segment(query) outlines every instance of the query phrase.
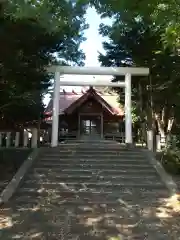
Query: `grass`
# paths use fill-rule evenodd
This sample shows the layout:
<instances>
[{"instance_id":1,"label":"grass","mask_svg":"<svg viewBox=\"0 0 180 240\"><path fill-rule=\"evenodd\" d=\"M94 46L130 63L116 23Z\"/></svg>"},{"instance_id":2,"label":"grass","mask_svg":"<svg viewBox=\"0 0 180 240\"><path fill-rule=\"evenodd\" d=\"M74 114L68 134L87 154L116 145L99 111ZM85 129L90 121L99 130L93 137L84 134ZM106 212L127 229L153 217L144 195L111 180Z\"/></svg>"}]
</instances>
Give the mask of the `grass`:
<instances>
[{"instance_id":1,"label":"grass","mask_svg":"<svg viewBox=\"0 0 180 240\"><path fill-rule=\"evenodd\" d=\"M5 182L7 184L12 178L24 161L32 151L31 149L7 149L3 148L5 149L0 149L0 178L1 188ZM0 187L0 191L2 190Z\"/></svg>"},{"instance_id":2,"label":"grass","mask_svg":"<svg viewBox=\"0 0 180 240\"><path fill-rule=\"evenodd\" d=\"M167 172L173 175L180 175L180 152L175 151L171 150L166 151L168 152L160 152L156 154L157 161L158 160L159 160Z\"/></svg>"},{"instance_id":3,"label":"grass","mask_svg":"<svg viewBox=\"0 0 180 240\"><path fill-rule=\"evenodd\" d=\"M160 161L166 172L170 174L177 185L177 186L180 192L180 153L178 152L173 151L169 151L167 152L160 152L156 153L156 158L159 162Z\"/></svg>"}]
</instances>

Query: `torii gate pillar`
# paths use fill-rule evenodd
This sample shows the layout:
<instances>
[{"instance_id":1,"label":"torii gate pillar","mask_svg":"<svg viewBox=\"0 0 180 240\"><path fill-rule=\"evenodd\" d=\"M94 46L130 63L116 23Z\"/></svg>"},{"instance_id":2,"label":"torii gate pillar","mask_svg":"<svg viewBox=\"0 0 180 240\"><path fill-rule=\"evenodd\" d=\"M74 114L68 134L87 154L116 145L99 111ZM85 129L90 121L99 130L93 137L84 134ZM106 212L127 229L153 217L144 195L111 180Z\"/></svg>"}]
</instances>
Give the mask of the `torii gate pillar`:
<instances>
[{"instance_id":1,"label":"torii gate pillar","mask_svg":"<svg viewBox=\"0 0 180 240\"><path fill-rule=\"evenodd\" d=\"M55 147L58 146L58 137L59 121L59 104L60 82L60 74L59 72L55 72L54 88L53 99L53 106L52 123L52 130L51 143L51 147Z\"/></svg>"},{"instance_id":2,"label":"torii gate pillar","mask_svg":"<svg viewBox=\"0 0 180 240\"><path fill-rule=\"evenodd\" d=\"M131 102L131 74L127 73L125 76L125 140L126 144L131 145L132 145L133 141L132 136L132 121Z\"/></svg>"}]
</instances>

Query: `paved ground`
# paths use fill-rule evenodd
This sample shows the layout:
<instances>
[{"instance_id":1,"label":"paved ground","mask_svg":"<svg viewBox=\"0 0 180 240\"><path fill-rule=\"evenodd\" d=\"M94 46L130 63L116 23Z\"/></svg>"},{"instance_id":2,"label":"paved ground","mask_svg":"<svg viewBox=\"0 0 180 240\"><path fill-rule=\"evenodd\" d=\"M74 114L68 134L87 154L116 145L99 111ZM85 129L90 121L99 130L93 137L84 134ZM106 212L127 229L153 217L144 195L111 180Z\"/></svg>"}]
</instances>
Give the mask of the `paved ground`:
<instances>
[{"instance_id":1,"label":"paved ground","mask_svg":"<svg viewBox=\"0 0 180 240\"><path fill-rule=\"evenodd\" d=\"M95 152L96 148L87 151L92 155L86 155L76 149L60 151L46 153L39 160L27 176L26 180L9 203L2 207L1 212L1 224L0 239L6 240L13 239L34 240L36 239L59 240L63 239L68 240L116 240L120 239L157 240L176 240L180 239L180 217L172 209L172 205L168 207L165 201L168 199L168 191L150 164L138 153L124 153L113 150L113 157L111 152L105 149L99 154Z\"/></svg>"}]
</instances>

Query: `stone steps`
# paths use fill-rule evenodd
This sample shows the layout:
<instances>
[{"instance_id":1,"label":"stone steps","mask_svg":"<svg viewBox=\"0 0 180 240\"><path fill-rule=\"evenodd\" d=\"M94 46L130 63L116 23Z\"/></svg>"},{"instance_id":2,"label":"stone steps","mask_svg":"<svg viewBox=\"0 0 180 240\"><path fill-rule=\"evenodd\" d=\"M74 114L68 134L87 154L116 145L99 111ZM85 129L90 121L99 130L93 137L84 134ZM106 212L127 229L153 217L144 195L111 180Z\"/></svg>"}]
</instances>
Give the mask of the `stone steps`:
<instances>
[{"instance_id":1,"label":"stone steps","mask_svg":"<svg viewBox=\"0 0 180 240\"><path fill-rule=\"evenodd\" d=\"M118 165L116 166L127 165L134 165L139 166L139 165L143 166L148 164L149 167L149 163L145 161L141 160L109 160L111 161L105 160L106 161L100 160L101 161L95 159L91 160L83 159L78 160L74 159L70 160L71 159L63 160L65 159L53 160L48 160L42 159L42 160L38 162L38 164L47 165L51 164L52 168L55 166L61 166L69 165L73 166L74 165L83 165L87 166L88 165L92 165L97 166L95 165L102 166L113 166Z\"/></svg>"},{"instance_id":2,"label":"stone steps","mask_svg":"<svg viewBox=\"0 0 180 240\"><path fill-rule=\"evenodd\" d=\"M44 188L39 188L35 186L32 188L28 188L25 186L23 187L22 187L17 191L18 195L22 193L33 194L40 193L45 194L50 192L51 189L53 191L51 192L58 195L60 195L58 194L67 196L77 194L81 197L85 196L90 196L92 195L97 196L101 195L103 198L108 195L113 195L122 196L122 194L124 194L123 197L124 198L132 199L134 197L142 199L147 197L148 198L155 197L155 195L158 199L161 198L168 198L169 196L169 194L167 190L163 189L159 189L159 191L158 192L154 190L154 191L146 189L144 191L140 191L136 189L122 188L115 190L103 191L102 189L98 191L93 191L90 189L86 189L85 191L77 190L73 190L64 188L48 189L48 190Z\"/></svg>"},{"instance_id":3,"label":"stone steps","mask_svg":"<svg viewBox=\"0 0 180 240\"><path fill-rule=\"evenodd\" d=\"M154 205L163 206L168 198L168 193L161 189L160 193L156 194L155 193L151 194L148 192L137 193L133 195L126 191L117 191L109 193L101 191L97 192L90 191L72 191L65 189L62 190L58 189L50 189L40 188L22 188L18 190L14 199L15 202L29 202L29 203L34 201L38 203L43 202L43 201L47 203L47 201L57 203L55 204L75 205L79 206L84 205L99 205L103 206L104 204L118 206L120 207L129 205L136 206L140 203L142 208L146 206L146 207Z\"/></svg>"},{"instance_id":4,"label":"stone steps","mask_svg":"<svg viewBox=\"0 0 180 240\"><path fill-rule=\"evenodd\" d=\"M135 175L135 170L137 176L137 172L138 170L139 174L142 174L142 178L147 175L147 173L148 167L141 167L140 169L136 168L129 171L128 170L126 166L121 166L121 168L113 167L112 166L110 170L108 166L102 168L101 171L98 167L94 166L85 168L74 166L73 165L74 169L73 173L76 172L83 173L81 172L86 173L86 170L90 170L90 172L94 172L94 174L99 171L103 172L105 174L111 174L113 175L115 173L125 173L131 175L131 173ZM67 165L64 169L61 165L61 167L48 168L47 166L42 167L40 166L36 166L36 168L30 173L35 173L42 174L40 173L50 174L54 174L54 176L58 175L62 172L65 172L71 174L71 167L67 167ZM154 171L151 171L150 174L158 174Z\"/></svg>"},{"instance_id":5,"label":"stone steps","mask_svg":"<svg viewBox=\"0 0 180 240\"><path fill-rule=\"evenodd\" d=\"M44 150L44 152L60 152L61 150L68 149L76 149L74 150L79 151L83 150L86 151L86 150L89 151L92 149L97 150L101 150L114 151L112 150L120 151L125 152L123 151L130 152L140 152L142 148L135 147L131 148L128 148L124 145L119 144L114 142L109 144L106 144L98 142L94 144L92 143L85 144L79 143L70 143L62 144L57 147L52 147L54 148L49 147L45 147Z\"/></svg>"},{"instance_id":6,"label":"stone steps","mask_svg":"<svg viewBox=\"0 0 180 240\"><path fill-rule=\"evenodd\" d=\"M111 179L118 180L128 180L130 177L135 180L142 179L142 176L137 176L137 173L135 173L135 175L130 176L129 174L113 175L111 176L105 175L102 173L94 173L87 175L89 174L84 174L84 172L77 174L69 173L71 174L63 174L63 172L62 172L58 175L54 176L54 174L28 174L26 179L30 179L33 181L42 180L40 181L49 180L53 180L53 179L58 181L62 179L66 179L68 182L70 179L79 180L88 180L94 178L94 179L98 179L100 180L102 178L108 180L113 180ZM153 175L149 175L144 177L144 179L155 180L159 180L158 176L154 174Z\"/></svg>"},{"instance_id":7,"label":"stone steps","mask_svg":"<svg viewBox=\"0 0 180 240\"><path fill-rule=\"evenodd\" d=\"M104 157L105 156L120 156L124 157L122 156L127 156L127 153L129 157L142 157L142 153L138 152L135 153L131 152L118 152L114 151L113 153L113 151L109 152L104 151L100 152L97 152L93 150L93 151L80 152L80 151L78 152L74 151L58 152L50 152L44 155L47 157L56 157L63 156L61 157L66 156L80 156L84 157L89 156L87 157L98 156L96 157L100 156Z\"/></svg>"},{"instance_id":8,"label":"stone steps","mask_svg":"<svg viewBox=\"0 0 180 240\"><path fill-rule=\"evenodd\" d=\"M73 182L65 182L67 183L61 182L44 182L36 183L36 185L31 183L25 183L25 186L28 188L33 188L33 186L37 188L37 189L41 189L46 188L50 190L57 189L61 190L62 189L66 189L78 191L86 191L86 189L88 189L92 191L114 191L112 190L116 191L120 190L122 188L128 188L129 190L134 189L140 190L143 191L143 189L151 190L152 188L155 190L164 189L164 185L160 182L153 183L135 182L128 180L130 181L122 183L112 182L114 183L108 182L100 182L96 183L95 181L93 182L85 182L81 183Z\"/></svg>"},{"instance_id":9,"label":"stone steps","mask_svg":"<svg viewBox=\"0 0 180 240\"><path fill-rule=\"evenodd\" d=\"M162 184L162 183L159 182L158 179L148 179L148 178L143 180L143 183L140 182L142 181L138 179L129 179L128 178L124 179L117 178L109 179L100 177L94 178L95 177L87 178L79 178L79 179L72 177L67 178L65 177L61 177L56 180L52 181L54 179L49 179L43 178L45 179L40 179L26 180L25 183L40 184L48 184L57 185L61 183L74 184L74 185L77 184L81 183L85 185L94 184L96 184L98 180L98 185L106 185L110 184L114 185L117 184L120 186L129 186L131 183L133 188L134 185L135 186L144 186L148 184L150 185L154 185L154 186ZM133 180L135 181L136 180L136 182L133 182ZM137 181L139 180L139 182ZM164 184L163 185L164 187Z\"/></svg>"},{"instance_id":10,"label":"stone steps","mask_svg":"<svg viewBox=\"0 0 180 240\"><path fill-rule=\"evenodd\" d=\"M137 166L135 167L144 166L148 166L150 165L148 161L147 162L145 161L127 160L111 161L103 161L89 160L79 160L79 161L75 159L73 160L65 160L59 159L59 161L53 160L55 161L48 160L50 161L42 160L37 163L40 164L43 166L51 164L52 168L56 166L75 166L73 165L80 166L90 166L90 165L102 167L100 166L118 166L116 167L123 166Z\"/></svg>"},{"instance_id":11,"label":"stone steps","mask_svg":"<svg viewBox=\"0 0 180 240\"><path fill-rule=\"evenodd\" d=\"M106 159L111 158L109 159L114 158L115 160L120 159L124 159L124 158L128 160L129 159L143 159L145 160L143 155L141 154L137 154L135 155L131 154L130 153L128 157L127 155L129 154L123 154L114 153L108 154L104 153L94 154L90 153L84 154L84 153L82 154L71 152L71 153L69 152L65 153L56 153L48 154L44 154L43 153L42 158L48 159L47 158L53 159L51 158L56 159L60 158L63 159L72 158L79 159L77 158L84 159L89 159L89 160L94 158L99 159L105 158Z\"/></svg>"},{"instance_id":12,"label":"stone steps","mask_svg":"<svg viewBox=\"0 0 180 240\"><path fill-rule=\"evenodd\" d=\"M44 195L38 197L37 195L30 195L23 198L20 194L19 198L16 198L15 203L18 204L34 203L36 205L40 204L38 205L48 206L48 204L54 204L59 207L63 207L65 212L68 210L64 208L71 208L73 207L76 208L79 206L94 207L92 206L99 205L100 207L109 208L113 209L112 208L118 209L125 207L130 210L137 210L141 208L145 208L149 205L153 208L164 207L164 209L168 209L163 202L163 199L159 199L159 202L155 200L142 199L141 201L126 201L120 198L119 199L119 200L115 198L107 199L101 199L93 200L91 195L91 199L83 198L85 199L67 198L63 196L61 197L54 196L54 201L53 199L53 195L52 195L50 201L49 198L51 197L48 197Z\"/></svg>"},{"instance_id":13,"label":"stone steps","mask_svg":"<svg viewBox=\"0 0 180 240\"><path fill-rule=\"evenodd\" d=\"M76 164L85 165L83 164L95 165L97 164L102 166L105 165L105 166L108 165L125 164L125 165L129 164L140 165L148 164L149 166L149 162L148 161L140 160L126 160L122 159L116 160L109 160L109 161L105 159L103 162L103 159L99 160L100 159L89 159L91 160L83 159L75 159L71 158L73 159L51 159L53 160L45 159L41 159L41 161L38 161L38 165L39 163L46 164L52 164L52 169L57 163L58 165L65 164L72 164L70 165Z\"/></svg>"},{"instance_id":14,"label":"stone steps","mask_svg":"<svg viewBox=\"0 0 180 240\"><path fill-rule=\"evenodd\" d=\"M59 156L48 156L50 157L44 156L40 159L43 160L48 161L55 160L53 161L64 160L68 160L75 161L84 160L91 161L96 160L96 162L100 162L104 160L105 164L107 162L113 161L113 160L118 162L119 161L125 160L128 161L133 161L135 162L139 160L140 161L149 162L141 157L129 157L129 158L126 156L117 156L111 155L113 156L104 155L104 156L102 155L98 157L99 156L86 155L88 156L67 155L69 154L65 155L67 156L59 154Z\"/></svg>"},{"instance_id":15,"label":"stone steps","mask_svg":"<svg viewBox=\"0 0 180 240\"><path fill-rule=\"evenodd\" d=\"M45 149L44 152L46 154L54 154L63 153L72 152L85 154L90 153L90 152L95 154L102 153L112 153L125 154L129 153L130 154L141 154L141 150L137 149L133 150L120 149L119 147L115 148L107 148L109 147L101 148L89 148L91 147L83 148L76 148L74 149L66 147L67 148L57 149L56 148L50 149ZM93 153L92 151L93 149Z\"/></svg>"},{"instance_id":16,"label":"stone steps","mask_svg":"<svg viewBox=\"0 0 180 240\"><path fill-rule=\"evenodd\" d=\"M39 236L39 239L93 240L105 240L120 233L124 234L128 232L127 236L127 240L143 239L153 240L158 239L168 240L172 238L165 235L166 228L161 229L161 223L157 216L158 209L162 206L165 210L164 201L169 197L169 193L156 171L151 164L146 158L143 152L136 148L127 149L121 145L111 142L99 141L84 143L79 140L77 144L62 144L56 148L50 148L44 149L39 159L34 163L33 168L29 170L23 183L12 198L12 209L14 220L17 224L13 230L17 236L17 231L26 234L30 225L36 227L36 230L44 234L45 238ZM63 230L65 238L54 236ZM92 235L95 230L101 232L101 234ZM145 233L149 234L150 238L146 238Z\"/></svg>"},{"instance_id":17,"label":"stone steps","mask_svg":"<svg viewBox=\"0 0 180 240\"><path fill-rule=\"evenodd\" d=\"M116 192L114 193L109 193L109 194L102 192L97 193L97 192L91 193L93 192L69 192L65 191L53 192L43 190L39 191L36 190L32 191L34 189L23 188L17 192L17 196L16 197L15 202L29 202L34 201L38 202L39 200L39 203L43 201L56 201L58 205L59 204L72 205L79 205L80 206L84 204L87 205L99 205L108 204L112 205L114 204L120 207L129 205L133 206L137 206L139 204L142 208L146 206L163 206L168 198L166 193L157 196L156 194L146 194L148 193L141 194L137 194L133 196L129 194L124 194Z\"/></svg>"},{"instance_id":18,"label":"stone steps","mask_svg":"<svg viewBox=\"0 0 180 240\"><path fill-rule=\"evenodd\" d=\"M139 203L133 205L129 205L128 209L128 205L124 205L119 203L120 202L108 202L104 203L98 202L79 202L57 201L54 200L48 201L48 199L44 199L42 196L40 199L32 199L32 197L23 199L21 195L20 197L14 200L14 203L16 207L16 209L21 208L22 208L27 211L29 209L32 213L32 209L37 207L41 208L41 210L49 211L50 212L54 210L54 208L62 214L64 213L67 214L69 210L70 211L75 213L76 214L90 213L94 212L99 214L112 213L116 213L120 216L118 217L123 217L122 214L125 209L126 214L128 211L133 210L140 212L138 214L149 213L150 217L154 215L158 212L158 208L160 208L167 209L163 205L159 203L159 205L157 202L151 206L144 206Z\"/></svg>"},{"instance_id":19,"label":"stone steps","mask_svg":"<svg viewBox=\"0 0 180 240\"><path fill-rule=\"evenodd\" d=\"M87 169L96 170L102 170L115 169L119 169L128 171L128 168L132 168L136 170L138 174L139 169L140 170L147 170L152 166L150 166L147 164L126 164L110 164L112 165L106 164L107 165L99 164L67 164L63 164L37 163L35 169L35 170L39 171L40 170L46 172L55 171L53 172L58 172L62 170L62 169L67 170L71 170L72 168L75 170L82 171Z\"/></svg>"},{"instance_id":20,"label":"stone steps","mask_svg":"<svg viewBox=\"0 0 180 240\"><path fill-rule=\"evenodd\" d=\"M40 161L58 162L64 162L62 161L69 162L84 162L84 161L96 163L111 163L113 162L118 163L124 161L128 162L128 163L132 161L132 162L136 163L137 162L144 163L148 162L149 164L148 160L145 160L142 158L141 157L137 158L134 157L130 158L120 156L108 157L110 156L103 157L105 156L97 157L98 156L92 157L94 156L88 157L82 157L84 156L79 157L75 156L76 157L70 156L65 156L67 157L61 156L59 157L42 157Z\"/></svg>"},{"instance_id":21,"label":"stone steps","mask_svg":"<svg viewBox=\"0 0 180 240\"><path fill-rule=\"evenodd\" d=\"M100 173L104 175L108 175L109 174L111 176L118 174L119 175L125 174L125 175L130 177L133 176L141 176L142 178L146 176L147 176L147 169L138 169L138 173L140 174L137 174L137 169L104 169L94 168L93 170L91 169L69 169L63 168L65 169L59 168L49 169L49 172L48 169L43 167L39 168L35 168L29 171L29 174L41 175L43 174L48 177L54 175L54 177L58 176L61 174L75 175L79 175L84 174L84 175L89 174L96 174ZM154 175L159 177L156 172L155 169L151 168L152 169L148 169L148 176L154 176Z\"/></svg>"}]
</instances>

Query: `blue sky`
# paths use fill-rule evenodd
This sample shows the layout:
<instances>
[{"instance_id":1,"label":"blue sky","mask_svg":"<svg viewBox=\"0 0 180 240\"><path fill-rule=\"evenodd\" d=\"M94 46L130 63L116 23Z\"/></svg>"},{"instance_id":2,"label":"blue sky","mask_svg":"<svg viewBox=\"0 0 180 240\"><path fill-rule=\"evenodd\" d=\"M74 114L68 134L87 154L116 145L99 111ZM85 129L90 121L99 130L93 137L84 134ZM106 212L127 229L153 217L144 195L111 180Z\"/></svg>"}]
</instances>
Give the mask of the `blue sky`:
<instances>
[{"instance_id":1,"label":"blue sky","mask_svg":"<svg viewBox=\"0 0 180 240\"><path fill-rule=\"evenodd\" d=\"M111 24L111 21L108 19L104 19L102 20L98 14L96 12L94 8L88 8L87 11L86 16L86 20L89 25L89 27L85 32L84 36L88 39L80 45L86 56L85 65L86 66L100 66L100 64L98 61L98 52L104 52L103 50L102 43L104 39L98 32L99 26L102 22L106 24ZM65 75L63 80L71 80L71 82L73 78L74 81L79 80L83 80L84 78L89 81L89 80L93 79L93 76L75 75ZM45 96L44 102L46 105L49 101L49 96ZM65 87L66 90L78 89L78 87ZM105 79L108 78L108 80L110 76L104 76L100 78L103 79L101 78Z\"/></svg>"}]
</instances>

